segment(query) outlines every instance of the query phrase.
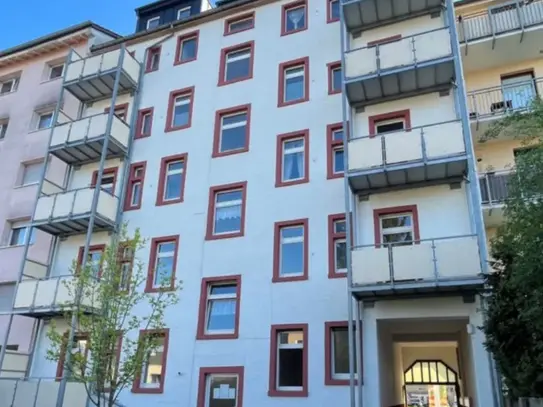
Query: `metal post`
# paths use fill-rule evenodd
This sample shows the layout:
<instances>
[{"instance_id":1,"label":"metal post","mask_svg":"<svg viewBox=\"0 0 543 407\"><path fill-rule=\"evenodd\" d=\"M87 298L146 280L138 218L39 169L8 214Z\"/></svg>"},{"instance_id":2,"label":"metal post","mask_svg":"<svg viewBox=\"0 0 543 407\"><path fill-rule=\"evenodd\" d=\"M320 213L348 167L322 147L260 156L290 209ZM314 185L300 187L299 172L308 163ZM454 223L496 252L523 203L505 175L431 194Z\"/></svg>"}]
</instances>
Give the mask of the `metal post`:
<instances>
[{"instance_id":1,"label":"metal post","mask_svg":"<svg viewBox=\"0 0 543 407\"><path fill-rule=\"evenodd\" d=\"M356 354L357 358L356 362L357 370L357 377L358 399L358 406L362 407L363 403L363 375L362 356L363 352L361 340L362 330L363 309L363 305L357 300L355 300L356 308L355 319L355 329L356 335L355 339L356 347Z\"/></svg>"}]
</instances>

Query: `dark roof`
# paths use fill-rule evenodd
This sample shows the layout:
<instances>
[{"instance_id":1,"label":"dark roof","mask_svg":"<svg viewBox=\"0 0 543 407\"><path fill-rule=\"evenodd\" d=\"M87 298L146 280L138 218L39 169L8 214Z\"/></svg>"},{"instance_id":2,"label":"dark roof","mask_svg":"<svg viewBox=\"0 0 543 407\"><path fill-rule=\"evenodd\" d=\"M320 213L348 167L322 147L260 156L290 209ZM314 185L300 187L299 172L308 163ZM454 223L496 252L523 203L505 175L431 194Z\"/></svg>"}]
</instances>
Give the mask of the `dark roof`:
<instances>
[{"instance_id":1,"label":"dark roof","mask_svg":"<svg viewBox=\"0 0 543 407\"><path fill-rule=\"evenodd\" d=\"M13 47L0 51L0 58L19 52L23 51L28 49L60 38L84 29L93 28L113 37L117 39L122 37L120 35L101 26L90 21L86 21L79 24L75 25L69 27L38 38Z\"/></svg>"},{"instance_id":2,"label":"dark roof","mask_svg":"<svg viewBox=\"0 0 543 407\"><path fill-rule=\"evenodd\" d=\"M184 3L187 1L185 0L160 0L149 3L140 7L136 8L135 11L139 17L140 13L144 13L148 12L165 7L168 7L174 5L178 3Z\"/></svg>"},{"instance_id":3,"label":"dark roof","mask_svg":"<svg viewBox=\"0 0 543 407\"><path fill-rule=\"evenodd\" d=\"M454 2L454 6L456 7L479 2L484 0L458 0Z\"/></svg>"}]
</instances>

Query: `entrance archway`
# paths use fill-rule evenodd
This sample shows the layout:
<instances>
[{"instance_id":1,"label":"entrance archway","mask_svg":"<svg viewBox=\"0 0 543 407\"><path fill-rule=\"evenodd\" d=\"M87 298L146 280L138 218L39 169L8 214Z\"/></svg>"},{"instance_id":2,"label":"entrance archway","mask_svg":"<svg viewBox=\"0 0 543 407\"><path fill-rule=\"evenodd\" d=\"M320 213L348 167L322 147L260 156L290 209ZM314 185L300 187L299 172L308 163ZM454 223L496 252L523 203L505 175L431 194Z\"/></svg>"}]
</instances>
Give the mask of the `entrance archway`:
<instances>
[{"instance_id":1,"label":"entrance archway","mask_svg":"<svg viewBox=\"0 0 543 407\"><path fill-rule=\"evenodd\" d=\"M458 374L445 363L441 360L417 360L404 371L404 389L405 405L408 407L459 407L459 391Z\"/></svg>"}]
</instances>

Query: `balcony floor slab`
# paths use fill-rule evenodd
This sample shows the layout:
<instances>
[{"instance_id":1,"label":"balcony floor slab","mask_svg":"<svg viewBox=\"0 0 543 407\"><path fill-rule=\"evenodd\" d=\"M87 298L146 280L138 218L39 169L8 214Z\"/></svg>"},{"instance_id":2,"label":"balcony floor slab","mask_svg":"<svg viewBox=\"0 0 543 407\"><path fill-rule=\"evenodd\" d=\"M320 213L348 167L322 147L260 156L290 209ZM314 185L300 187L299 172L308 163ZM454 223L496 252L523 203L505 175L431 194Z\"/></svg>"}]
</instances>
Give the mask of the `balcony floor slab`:
<instances>
[{"instance_id":1,"label":"balcony floor slab","mask_svg":"<svg viewBox=\"0 0 543 407\"><path fill-rule=\"evenodd\" d=\"M117 73L116 69L103 72L97 74L81 78L64 83L65 89L74 95L78 99L83 102L87 103L101 99L110 98L113 94L115 79ZM119 93L131 92L137 88L137 84L122 70L119 85Z\"/></svg>"},{"instance_id":2,"label":"balcony floor slab","mask_svg":"<svg viewBox=\"0 0 543 407\"><path fill-rule=\"evenodd\" d=\"M65 237L75 235L86 233L90 224L90 214L77 215L79 216L61 218L47 221L33 222L32 225L38 229L55 236ZM94 220L93 233L105 231L113 231L115 227L115 222L96 214Z\"/></svg>"},{"instance_id":3,"label":"balcony floor slab","mask_svg":"<svg viewBox=\"0 0 543 407\"><path fill-rule=\"evenodd\" d=\"M103 147L105 140L105 136L95 138L79 140L75 142L50 147L50 153L64 162L70 165L82 165L99 161L101 157ZM113 137L110 137L108 144L108 149L106 159L110 159L122 157L126 155L127 149Z\"/></svg>"}]
</instances>

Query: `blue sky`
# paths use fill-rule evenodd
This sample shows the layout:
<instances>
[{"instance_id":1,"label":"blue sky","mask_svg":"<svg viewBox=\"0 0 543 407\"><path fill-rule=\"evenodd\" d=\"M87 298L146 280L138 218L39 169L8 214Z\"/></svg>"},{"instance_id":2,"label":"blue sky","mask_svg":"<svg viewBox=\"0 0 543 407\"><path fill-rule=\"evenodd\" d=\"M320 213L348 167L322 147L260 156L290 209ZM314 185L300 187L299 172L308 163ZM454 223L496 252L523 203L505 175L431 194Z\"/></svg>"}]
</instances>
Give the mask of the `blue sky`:
<instances>
[{"instance_id":1,"label":"blue sky","mask_svg":"<svg viewBox=\"0 0 543 407\"><path fill-rule=\"evenodd\" d=\"M92 0L88 1L74 0L3 0L2 11L0 15L0 51L5 49L84 21L90 20L116 32L120 34L127 34L134 31L136 20L134 9L145 4L152 2L152 0Z\"/></svg>"}]
</instances>

